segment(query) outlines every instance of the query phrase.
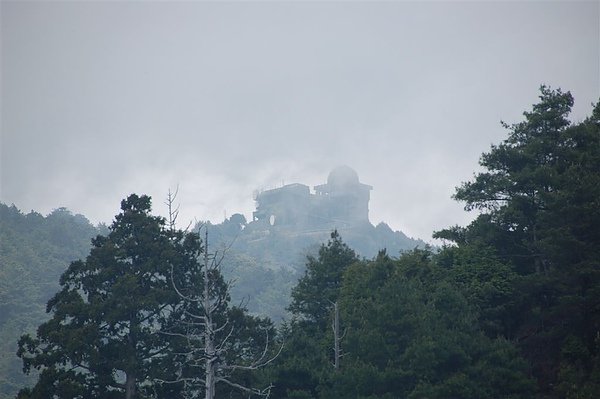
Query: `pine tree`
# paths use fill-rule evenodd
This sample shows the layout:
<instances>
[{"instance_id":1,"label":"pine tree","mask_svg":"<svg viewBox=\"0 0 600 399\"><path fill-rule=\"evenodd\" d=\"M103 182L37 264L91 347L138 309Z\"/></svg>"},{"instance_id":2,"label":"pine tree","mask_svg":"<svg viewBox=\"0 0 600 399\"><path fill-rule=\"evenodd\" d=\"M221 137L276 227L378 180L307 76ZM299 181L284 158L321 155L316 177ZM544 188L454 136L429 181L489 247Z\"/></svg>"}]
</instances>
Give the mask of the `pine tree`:
<instances>
[{"instance_id":1,"label":"pine tree","mask_svg":"<svg viewBox=\"0 0 600 399\"><path fill-rule=\"evenodd\" d=\"M151 202L149 197L132 195L121 202L121 212L115 219L107 236L99 236L93 239L93 247L86 260L73 262L60 279L61 290L48 302L47 310L53 317L38 328L36 337L25 335L20 339L18 355L22 358L26 373L33 368L41 370L39 381L32 389L23 389L19 396L23 398L110 398L123 397L130 399L141 397L153 387L155 378L168 378L169 369L164 367L164 362L170 355L170 344L160 332L170 327L171 316L181 305L181 300L172 289L168 279L171 268L179 268L194 260L200 247L197 236L188 235L184 241L183 233L166 230L164 219L150 215Z\"/></svg>"}]
</instances>

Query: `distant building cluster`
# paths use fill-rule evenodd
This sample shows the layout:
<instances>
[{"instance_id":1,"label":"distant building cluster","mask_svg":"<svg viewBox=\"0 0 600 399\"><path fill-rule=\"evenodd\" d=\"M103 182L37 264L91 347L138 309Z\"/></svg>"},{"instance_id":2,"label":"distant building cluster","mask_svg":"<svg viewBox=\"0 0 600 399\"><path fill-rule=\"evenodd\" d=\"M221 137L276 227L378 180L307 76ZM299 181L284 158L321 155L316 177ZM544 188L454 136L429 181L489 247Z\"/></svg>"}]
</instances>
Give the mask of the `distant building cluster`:
<instances>
[{"instance_id":1,"label":"distant building cluster","mask_svg":"<svg viewBox=\"0 0 600 399\"><path fill-rule=\"evenodd\" d=\"M256 209L253 213L253 221L268 223L274 226L290 226L319 229L327 226L348 227L363 223L369 223L369 203L372 186L361 183L355 170L346 166L340 166L330 172L327 179L327 183L315 186L313 194L307 185L297 183L285 185L279 188L264 191L256 195Z\"/></svg>"}]
</instances>

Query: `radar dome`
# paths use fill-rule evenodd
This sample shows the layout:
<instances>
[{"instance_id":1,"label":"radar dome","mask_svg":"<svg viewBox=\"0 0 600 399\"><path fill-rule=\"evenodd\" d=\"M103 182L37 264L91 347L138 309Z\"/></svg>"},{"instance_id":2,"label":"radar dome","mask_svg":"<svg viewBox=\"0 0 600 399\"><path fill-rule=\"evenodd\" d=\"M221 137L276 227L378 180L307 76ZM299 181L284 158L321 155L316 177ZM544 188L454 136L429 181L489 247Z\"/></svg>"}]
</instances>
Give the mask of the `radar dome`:
<instances>
[{"instance_id":1,"label":"radar dome","mask_svg":"<svg viewBox=\"0 0 600 399\"><path fill-rule=\"evenodd\" d=\"M327 180L327 184L331 186L343 187L348 186L354 186L359 184L359 178L357 172L353 169L347 166L338 166L331 171L328 176Z\"/></svg>"}]
</instances>

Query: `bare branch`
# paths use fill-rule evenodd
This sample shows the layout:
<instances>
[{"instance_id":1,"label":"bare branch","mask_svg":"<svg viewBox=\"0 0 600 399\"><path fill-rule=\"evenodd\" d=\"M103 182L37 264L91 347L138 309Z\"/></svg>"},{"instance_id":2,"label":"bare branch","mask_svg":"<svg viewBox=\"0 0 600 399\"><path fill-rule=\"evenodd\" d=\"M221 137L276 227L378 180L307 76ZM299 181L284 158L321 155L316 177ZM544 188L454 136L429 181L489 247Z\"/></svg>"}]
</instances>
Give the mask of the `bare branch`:
<instances>
[{"instance_id":1,"label":"bare branch","mask_svg":"<svg viewBox=\"0 0 600 399\"><path fill-rule=\"evenodd\" d=\"M214 399L216 382L224 382L231 386L249 393L266 397L270 394L271 386L264 389L249 388L229 380L229 373L234 370L255 370L269 364L279 356L283 348L283 343L275 355L269 358L269 331L265 330L265 344L259 357L244 365L228 365L223 363L228 351L233 350L239 351L239 343L234 340L236 329L227 317L223 323L214 322L219 312L227 312L229 308L227 292L230 284L222 285L220 270L226 254L233 243L210 253L207 226L205 226L203 254L195 260L200 267L196 270L203 275L201 287L179 287L192 281L176 282L175 269L171 268L171 284L179 297L186 303L181 310L183 318L178 325L186 327L186 331L166 331L162 333L186 340L189 350L174 354L183 358L178 372L180 377L164 383L180 382L186 384L195 384L196 390L202 383L205 393L205 399ZM183 377L182 366L203 369L201 374ZM199 397L199 390L187 392L194 397ZM184 390L189 390L191 385L185 385ZM169 201L174 201L170 192Z\"/></svg>"},{"instance_id":2,"label":"bare branch","mask_svg":"<svg viewBox=\"0 0 600 399\"><path fill-rule=\"evenodd\" d=\"M284 342L283 342L275 355L265 361L263 361L267 354L269 345L268 334L266 340L265 347L259 359L256 360L249 365L245 366L241 365L235 365L225 366L225 368L232 370L255 370L263 367L269 364L275 360L280 354L284 346Z\"/></svg>"},{"instance_id":3,"label":"bare branch","mask_svg":"<svg viewBox=\"0 0 600 399\"><path fill-rule=\"evenodd\" d=\"M174 203L177 197L179 189L179 185L178 184L174 193L169 188L165 204L167 205L168 209L168 221L169 229L173 232L175 231L176 221L178 217L179 213L179 205L174 207Z\"/></svg>"},{"instance_id":4,"label":"bare branch","mask_svg":"<svg viewBox=\"0 0 600 399\"><path fill-rule=\"evenodd\" d=\"M260 389L250 388L244 386L237 383L235 383L223 377L216 378L219 382L223 382L231 386L239 389L246 392L257 395L267 398L270 396L270 392L273 387L273 385L269 385L269 386L261 390Z\"/></svg>"}]
</instances>

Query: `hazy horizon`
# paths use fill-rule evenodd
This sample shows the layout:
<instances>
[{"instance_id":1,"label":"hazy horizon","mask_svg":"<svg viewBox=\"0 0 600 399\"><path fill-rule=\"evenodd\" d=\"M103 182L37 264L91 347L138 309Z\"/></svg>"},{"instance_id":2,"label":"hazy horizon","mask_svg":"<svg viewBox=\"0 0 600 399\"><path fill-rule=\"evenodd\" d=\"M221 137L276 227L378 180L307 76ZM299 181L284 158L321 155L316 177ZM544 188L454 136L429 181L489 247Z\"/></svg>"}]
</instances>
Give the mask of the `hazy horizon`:
<instances>
[{"instance_id":1,"label":"hazy horizon","mask_svg":"<svg viewBox=\"0 0 600 399\"><path fill-rule=\"evenodd\" d=\"M480 154L507 137L499 122L516 123L537 99L541 84L570 91L576 100L572 120L581 121L600 97L600 6L598 2L224 2L1 2L1 98L0 201L45 214L62 206L93 221L110 223L124 197L133 192L153 196L154 213L164 215L167 191L178 187L182 226L193 220L222 221L225 214L241 213L251 220L254 191L291 183L322 184L333 167L346 164L357 171L361 181L372 186L369 217L374 225L382 221L412 237L431 242L431 231L472 220L451 197L457 185L473 177Z\"/></svg>"}]
</instances>

